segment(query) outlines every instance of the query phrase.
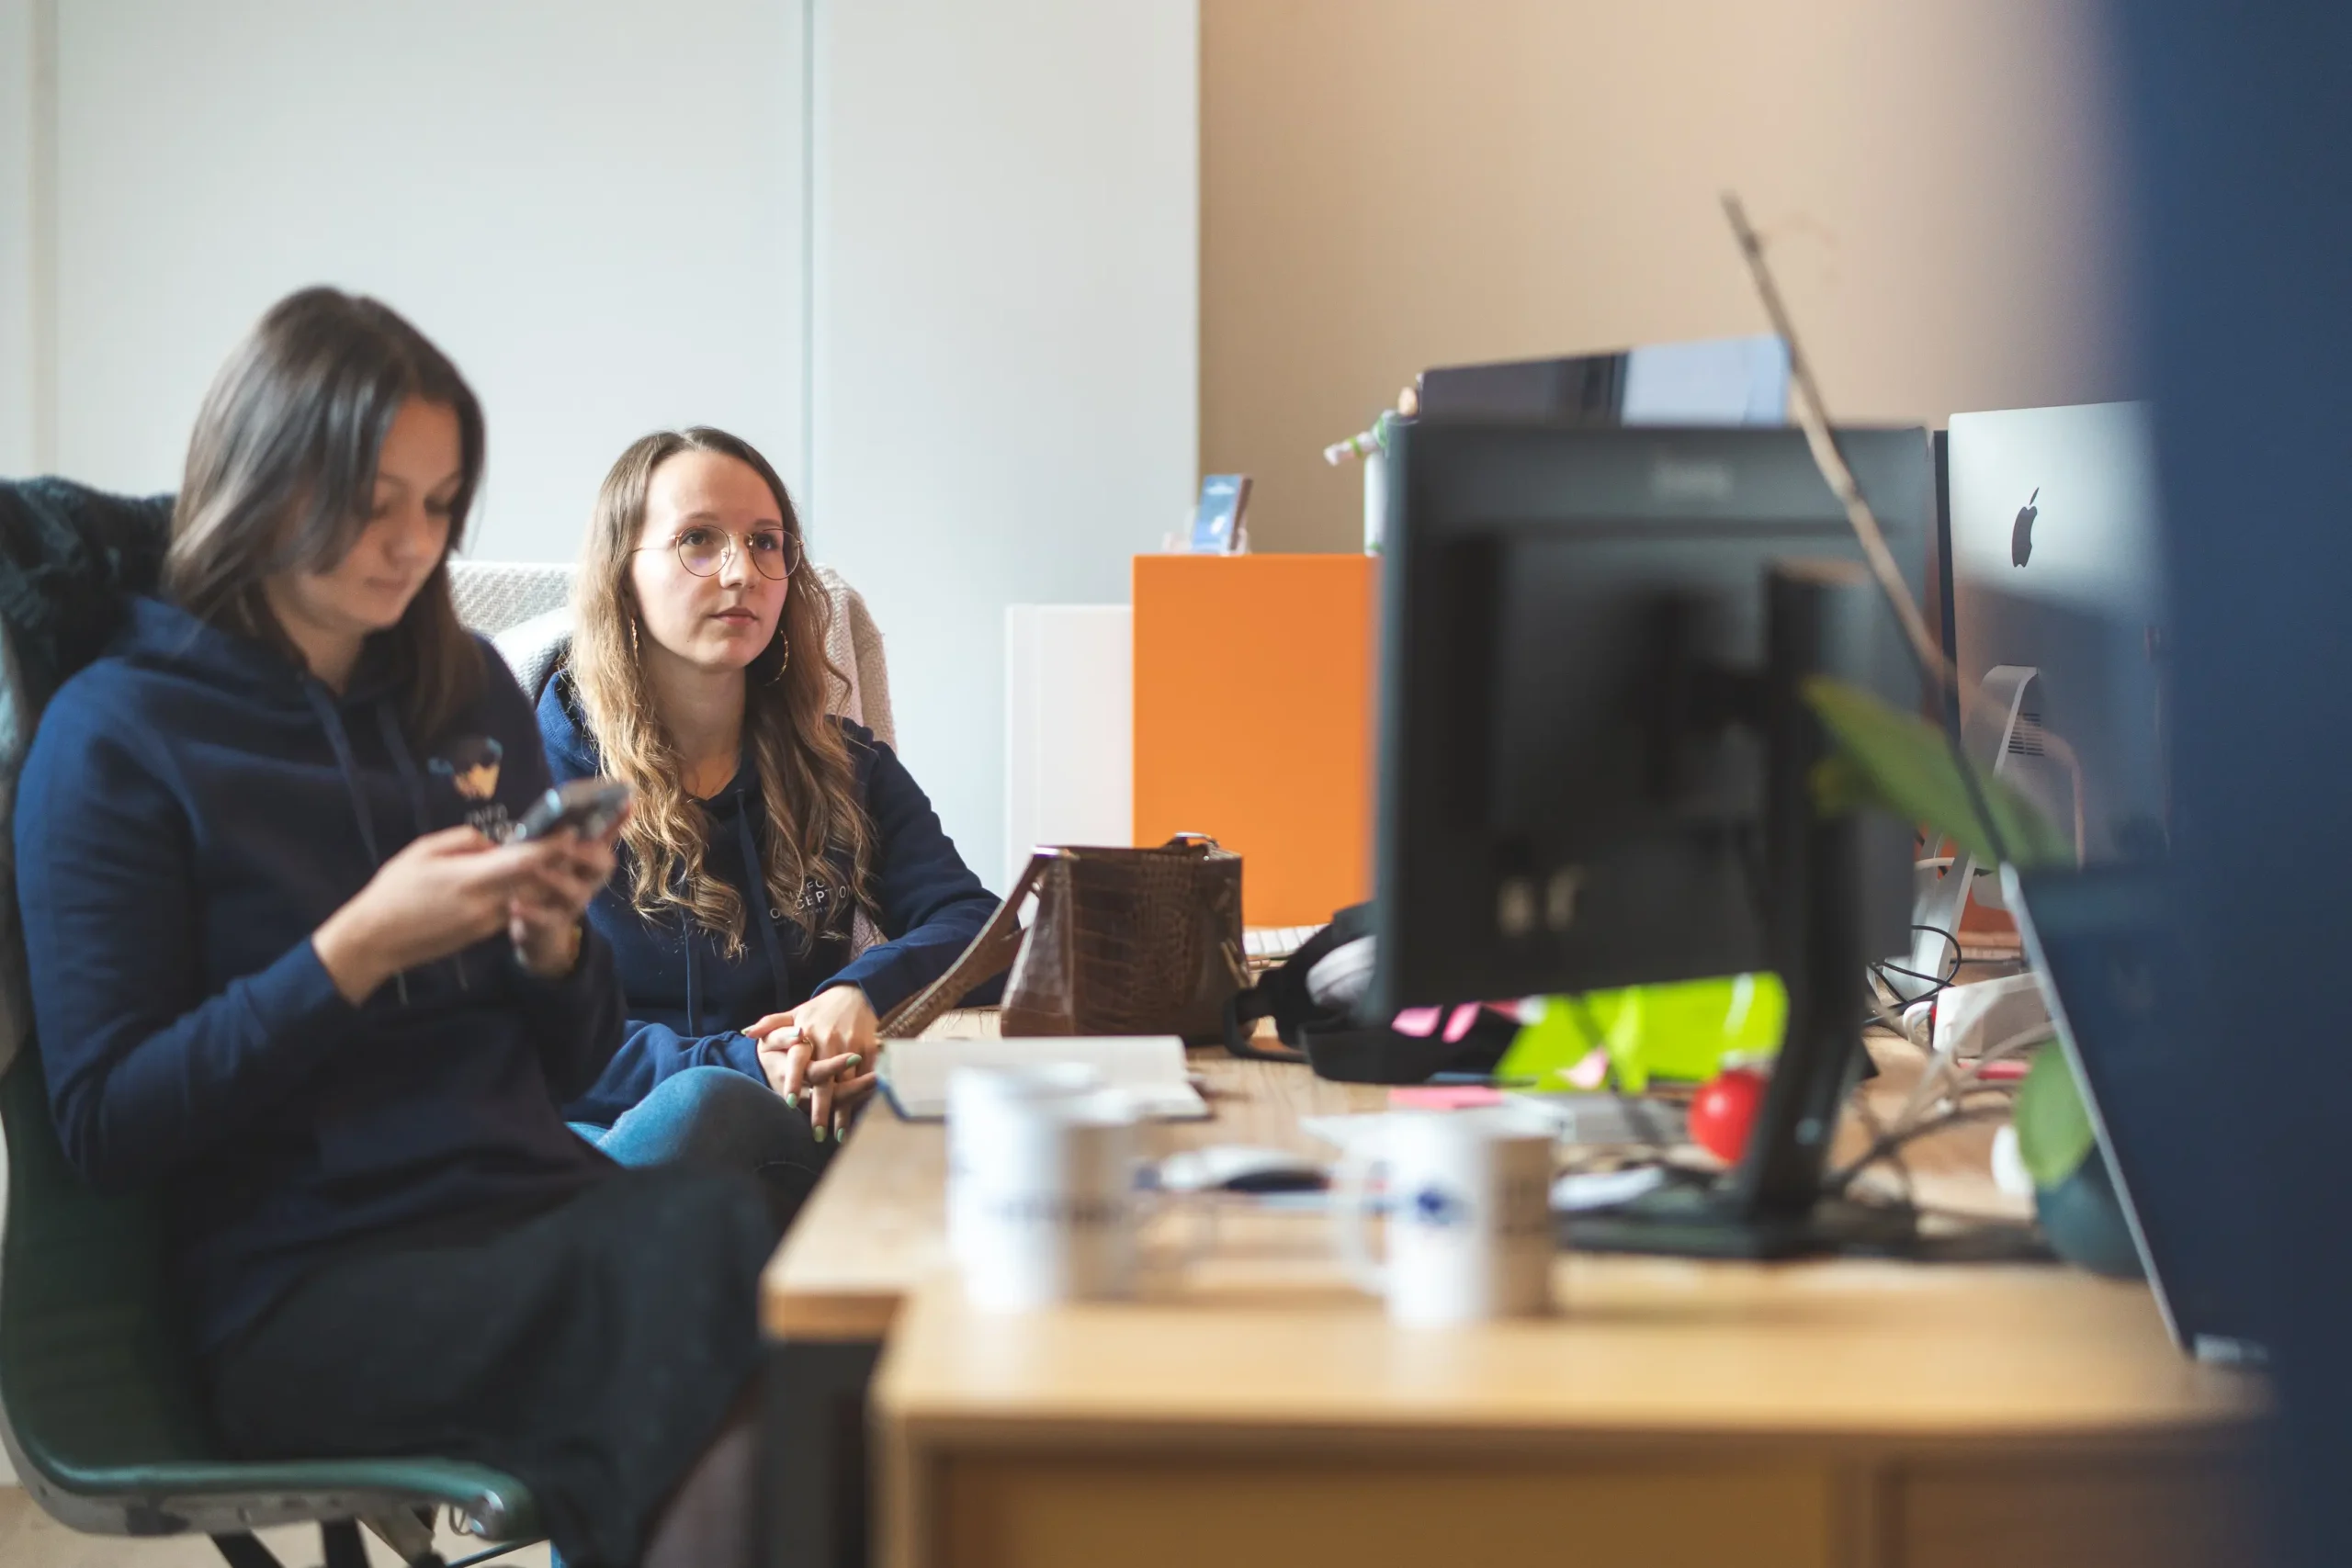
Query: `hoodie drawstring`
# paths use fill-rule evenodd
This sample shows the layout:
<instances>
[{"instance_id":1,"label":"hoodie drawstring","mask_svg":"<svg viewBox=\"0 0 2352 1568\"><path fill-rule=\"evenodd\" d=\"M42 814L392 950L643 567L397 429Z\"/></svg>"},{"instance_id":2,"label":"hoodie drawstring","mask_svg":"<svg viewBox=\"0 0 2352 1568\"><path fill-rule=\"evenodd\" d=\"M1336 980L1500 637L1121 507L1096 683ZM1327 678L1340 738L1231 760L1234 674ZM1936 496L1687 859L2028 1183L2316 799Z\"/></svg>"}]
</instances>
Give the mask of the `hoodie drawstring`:
<instances>
[{"instance_id":1,"label":"hoodie drawstring","mask_svg":"<svg viewBox=\"0 0 2352 1568\"><path fill-rule=\"evenodd\" d=\"M760 930L762 945L772 973L775 1010L786 1010L791 995L789 968L778 923L780 911L773 907L751 824L748 804L740 792L736 797L736 841L745 870L744 888L751 904L746 915ZM691 911L679 911L685 963L685 1032L690 1038L703 1033L700 932ZM706 822L715 815L705 802Z\"/></svg>"},{"instance_id":2,"label":"hoodie drawstring","mask_svg":"<svg viewBox=\"0 0 2352 1568\"><path fill-rule=\"evenodd\" d=\"M417 835L422 838L433 831L429 802L422 774L407 747L390 704L380 700L374 705L379 733L402 781L412 807ZM462 951L451 956L459 989L470 990Z\"/></svg>"},{"instance_id":3,"label":"hoodie drawstring","mask_svg":"<svg viewBox=\"0 0 2352 1568\"><path fill-rule=\"evenodd\" d=\"M402 780L409 797L418 835L423 837L432 831L429 804L422 776L407 747L390 705L379 700L375 705L379 732Z\"/></svg>"},{"instance_id":4,"label":"hoodie drawstring","mask_svg":"<svg viewBox=\"0 0 2352 1568\"><path fill-rule=\"evenodd\" d=\"M383 861L371 814L360 785L357 767L349 739L334 704L325 688L313 677L305 676L300 684L324 730L350 796L360 838L374 868L380 870ZM394 975L398 994L404 1006L409 998L404 972Z\"/></svg>"},{"instance_id":5,"label":"hoodie drawstring","mask_svg":"<svg viewBox=\"0 0 2352 1568\"><path fill-rule=\"evenodd\" d=\"M775 986L776 1010L785 1010L790 994L788 969L776 923L777 910L768 902L773 894L767 886L750 821L749 802L740 800L737 813L738 842L746 872L745 887L752 893L754 908L747 911L760 928Z\"/></svg>"}]
</instances>

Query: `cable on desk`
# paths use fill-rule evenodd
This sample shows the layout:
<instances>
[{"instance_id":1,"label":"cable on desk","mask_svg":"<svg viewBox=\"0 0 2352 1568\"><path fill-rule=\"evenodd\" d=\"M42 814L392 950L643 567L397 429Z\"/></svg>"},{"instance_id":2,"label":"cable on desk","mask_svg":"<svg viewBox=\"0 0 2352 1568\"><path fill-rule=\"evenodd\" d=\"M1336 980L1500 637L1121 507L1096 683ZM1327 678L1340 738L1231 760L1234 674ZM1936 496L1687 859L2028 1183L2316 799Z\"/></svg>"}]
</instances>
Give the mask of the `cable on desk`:
<instances>
[{"instance_id":1,"label":"cable on desk","mask_svg":"<svg viewBox=\"0 0 2352 1568\"><path fill-rule=\"evenodd\" d=\"M1943 1095L1948 1098L1983 1089L1997 1087L2015 1092L2014 1085L1991 1086L1982 1083L1984 1069L2054 1040L2053 1028L2046 1020L2005 1039L1977 1056L1955 1077Z\"/></svg>"},{"instance_id":2,"label":"cable on desk","mask_svg":"<svg viewBox=\"0 0 2352 1568\"><path fill-rule=\"evenodd\" d=\"M1829 1196L1839 1196L1861 1171L1889 1156L1917 1139L1963 1124L2008 1117L2010 1111L2006 1096L2001 1106L1962 1107L1881 1136L1854 1161L1825 1179L1824 1190Z\"/></svg>"},{"instance_id":3,"label":"cable on desk","mask_svg":"<svg viewBox=\"0 0 2352 1568\"><path fill-rule=\"evenodd\" d=\"M1853 1099L1854 1107L1873 1141L1869 1146L1874 1148L1888 1143L1887 1129L1869 1101L1867 1095L1858 1094ZM1899 1145L1888 1145L1889 1155L1895 1168L1902 1198L1905 1204L1917 1207L1913 1175Z\"/></svg>"},{"instance_id":4,"label":"cable on desk","mask_svg":"<svg viewBox=\"0 0 2352 1568\"><path fill-rule=\"evenodd\" d=\"M1866 997L1871 1009L1871 1016L1863 1020L1861 1025L1865 1032L1873 1027L1882 1028L1916 1048L1924 1051L1929 1050L1911 1026L1906 1023L1890 1004L1888 997L1899 1000L1886 982L1873 971L1866 968Z\"/></svg>"},{"instance_id":5,"label":"cable on desk","mask_svg":"<svg viewBox=\"0 0 2352 1568\"><path fill-rule=\"evenodd\" d=\"M1962 944L1955 933L1941 927L1915 922L1909 929L1912 933L1924 931L1942 938L1950 951L1950 968L1940 976L1924 974L1891 961L1877 961L1867 965L1869 971L1892 995L1901 995L1884 977L1890 974L1923 983L1931 987L1921 997L1913 998L1905 1005L1916 1005L1918 1000L1931 999L1954 985L1964 962Z\"/></svg>"},{"instance_id":6,"label":"cable on desk","mask_svg":"<svg viewBox=\"0 0 2352 1568\"><path fill-rule=\"evenodd\" d=\"M1936 1058L1906 1100L1897 1120L1898 1125L1919 1115L1938 1099L1950 1099L1981 1085L1985 1069L2054 1038L2052 1027L2045 1019L1995 1043L1961 1068L1940 1056ZM1939 1075L1951 1071L1953 1075L1947 1082Z\"/></svg>"}]
</instances>

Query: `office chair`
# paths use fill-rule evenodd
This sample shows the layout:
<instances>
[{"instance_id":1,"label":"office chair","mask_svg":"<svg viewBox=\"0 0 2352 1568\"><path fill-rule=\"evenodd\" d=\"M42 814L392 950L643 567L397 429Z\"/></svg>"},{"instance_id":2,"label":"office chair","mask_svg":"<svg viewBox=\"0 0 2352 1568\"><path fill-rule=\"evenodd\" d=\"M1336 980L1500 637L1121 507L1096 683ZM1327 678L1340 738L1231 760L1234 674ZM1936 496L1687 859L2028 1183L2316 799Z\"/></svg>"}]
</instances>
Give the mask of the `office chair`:
<instances>
[{"instance_id":1,"label":"office chair","mask_svg":"<svg viewBox=\"0 0 2352 1568\"><path fill-rule=\"evenodd\" d=\"M0 1134L6 1140L9 1172L5 1232L0 1232L0 1437L28 1493L58 1521L83 1532L151 1537L193 1531L209 1534L232 1568L277 1568L277 1559L251 1533L258 1527L317 1521L326 1568L367 1568L358 1521L365 1521L413 1568L444 1568L429 1525L435 1507L448 1506L465 1532L506 1543L464 1561L481 1562L540 1538L531 1496L517 1480L481 1465L426 1458L248 1462L223 1458L204 1417L193 1365L171 1310L159 1203L153 1195L100 1198L68 1166L51 1123L40 1054L28 1040L0 1080Z\"/></svg>"}]
</instances>

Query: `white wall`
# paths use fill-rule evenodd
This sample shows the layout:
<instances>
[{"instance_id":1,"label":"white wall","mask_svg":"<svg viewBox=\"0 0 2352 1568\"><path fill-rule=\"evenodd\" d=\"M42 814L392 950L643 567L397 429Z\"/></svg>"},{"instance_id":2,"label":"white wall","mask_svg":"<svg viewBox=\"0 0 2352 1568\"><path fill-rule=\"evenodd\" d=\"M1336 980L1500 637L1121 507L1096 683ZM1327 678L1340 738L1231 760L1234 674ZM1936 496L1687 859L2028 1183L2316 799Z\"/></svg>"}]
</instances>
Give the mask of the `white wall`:
<instances>
[{"instance_id":1,"label":"white wall","mask_svg":"<svg viewBox=\"0 0 2352 1568\"><path fill-rule=\"evenodd\" d=\"M763 447L790 479L803 471L804 32L800 0L404 0L399 5L283 0L70 0L56 6L56 338L54 467L76 478L128 490L175 489L194 409L226 350L270 301L301 284L327 281L381 296L448 350L484 400L490 432L490 469L470 552L485 558L570 558L605 468L628 441L655 425L706 422L730 426Z\"/></svg>"},{"instance_id":2,"label":"white wall","mask_svg":"<svg viewBox=\"0 0 2352 1568\"><path fill-rule=\"evenodd\" d=\"M483 395L491 425L491 470L470 550L482 558L569 557L601 472L628 439L659 423L727 423L762 446L807 504L814 548L865 591L888 635L905 750L970 862L987 874L1001 862L1002 610L1012 602L1124 602L1131 553L1153 546L1184 511L1195 480L1198 363L1198 0L409 0L399 6L291 0L0 0L0 474L51 468L124 490L171 488L199 394L232 341L282 291L322 279L381 293L446 346ZM33 233L31 40L39 16L54 17L56 223ZM805 226L804 46L812 19L816 46L815 243ZM46 243L57 257L53 309L42 308L30 263ZM55 336L54 375L41 375L33 350L44 321Z\"/></svg>"},{"instance_id":3,"label":"white wall","mask_svg":"<svg viewBox=\"0 0 2352 1568\"><path fill-rule=\"evenodd\" d=\"M46 54L44 33L50 15L42 0L0 0L0 474L30 473L43 464L37 427L40 378L39 335L43 317L44 281L39 274L42 224L37 220L37 193L43 159L40 65Z\"/></svg>"},{"instance_id":4,"label":"white wall","mask_svg":"<svg viewBox=\"0 0 2352 1568\"><path fill-rule=\"evenodd\" d=\"M1195 481L1198 355L1198 14L1195 0L820 0L817 13L816 310L812 546L865 592L887 636L900 744L968 863L989 877L1002 863L1004 609L1014 602L1125 602L1131 555L1154 546L1185 511Z\"/></svg>"}]
</instances>

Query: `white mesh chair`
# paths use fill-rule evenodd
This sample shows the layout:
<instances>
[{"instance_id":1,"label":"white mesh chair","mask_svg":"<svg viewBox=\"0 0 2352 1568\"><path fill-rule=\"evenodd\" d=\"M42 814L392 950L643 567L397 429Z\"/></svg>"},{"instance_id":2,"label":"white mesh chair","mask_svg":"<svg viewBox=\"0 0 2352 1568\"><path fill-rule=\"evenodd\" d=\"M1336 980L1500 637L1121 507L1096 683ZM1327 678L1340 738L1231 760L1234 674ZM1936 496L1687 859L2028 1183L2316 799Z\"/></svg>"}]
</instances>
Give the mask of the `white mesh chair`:
<instances>
[{"instance_id":1,"label":"white mesh chair","mask_svg":"<svg viewBox=\"0 0 2352 1568\"><path fill-rule=\"evenodd\" d=\"M459 618L470 628L491 638L527 694L535 700L569 648L572 623L570 601L573 568L567 564L452 560L451 586ZM879 740L895 748L896 740L882 637L862 596L831 569L812 562L803 571L826 592L832 612L825 653L845 678L845 687L838 685L830 709L870 729Z\"/></svg>"},{"instance_id":2,"label":"white mesh chair","mask_svg":"<svg viewBox=\"0 0 2352 1568\"><path fill-rule=\"evenodd\" d=\"M493 638L513 626L569 605L573 568L560 563L495 562L451 559L451 588L458 617L469 628Z\"/></svg>"}]
</instances>

